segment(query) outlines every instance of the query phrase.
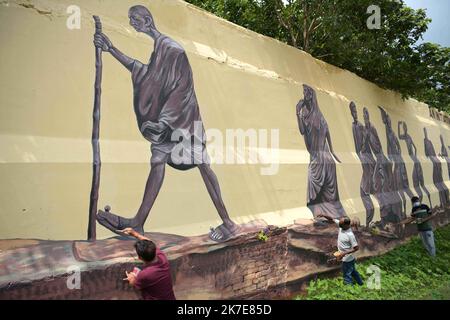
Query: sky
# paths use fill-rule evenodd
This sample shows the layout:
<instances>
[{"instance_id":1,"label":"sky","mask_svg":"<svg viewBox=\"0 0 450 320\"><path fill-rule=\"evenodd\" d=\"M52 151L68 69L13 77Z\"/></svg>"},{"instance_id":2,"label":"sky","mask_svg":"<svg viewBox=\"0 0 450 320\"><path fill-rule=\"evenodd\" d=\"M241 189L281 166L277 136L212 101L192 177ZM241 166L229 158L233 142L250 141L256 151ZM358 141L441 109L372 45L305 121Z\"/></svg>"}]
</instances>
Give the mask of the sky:
<instances>
[{"instance_id":1,"label":"sky","mask_svg":"<svg viewBox=\"0 0 450 320\"><path fill-rule=\"evenodd\" d=\"M443 46L450 47L450 0L404 0L405 4L414 9L417 9L421 8L426 9L427 15L433 21L428 25L428 29L424 36L423 41L428 42L432 42L437 43Z\"/></svg>"},{"instance_id":2,"label":"sky","mask_svg":"<svg viewBox=\"0 0 450 320\"><path fill-rule=\"evenodd\" d=\"M418 9L421 8L426 9L427 15L433 21L428 25L428 29L424 36L423 40L418 42L426 41L424 42L432 42L437 43L443 46L450 47L450 0L404 0L405 4L414 9ZM287 0L282 1L287 2ZM374 0L375 4L377 2Z\"/></svg>"}]
</instances>

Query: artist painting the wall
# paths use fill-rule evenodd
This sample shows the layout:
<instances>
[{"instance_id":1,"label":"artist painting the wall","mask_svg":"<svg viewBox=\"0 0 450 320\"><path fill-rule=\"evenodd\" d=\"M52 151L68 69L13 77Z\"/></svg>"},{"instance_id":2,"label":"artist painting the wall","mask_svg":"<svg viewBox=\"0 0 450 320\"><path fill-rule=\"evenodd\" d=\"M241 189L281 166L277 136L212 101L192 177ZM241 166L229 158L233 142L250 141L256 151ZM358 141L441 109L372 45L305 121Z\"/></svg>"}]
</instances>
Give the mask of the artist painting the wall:
<instances>
[{"instance_id":1,"label":"artist painting the wall","mask_svg":"<svg viewBox=\"0 0 450 320\"><path fill-rule=\"evenodd\" d=\"M339 219L333 219L325 215L318 215L325 218L330 222L335 223L339 228L339 232L338 236L337 245L338 251L334 255L338 261L342 261L343 282L347 285L353 285L354 281L359 285L363 285L363 281L359 273L356 268L356 259L353 254L354 253L359 250L359 246L355 236L352 229L352 222L350 218L346 216L342 217Z\"/></svg>"},{"instance_id":2,"label":"artist painting the wall","mask_svg":"<svg viewBox=\"0 0 450 320\"><path fill-rule=\"evenodd\" d=\"M154 50L147 65L125 55L113 45L106 35L97 32L94 37L94 45L109 53L131 72L134 94L134 105L138 126L144 138L151 142L151 169L147 182L142 203L135 217L131 219L124 218L108 212L99 211L97 218L98 222L113 232L130 227L142 234L144 224L156 199L163 182L166 163L177 170L185 170L198 167L210 196L223 222L220 226L210 231L210 238L215 241L225 241L235 234L239 228L230 218L223 202L218 181L209 164L209 159L206 149L206 139L195 92L191 67L184 49L176 42L167 36L162 34L157 30L152 16L148 9L142 6L133 6L129 11L130 24L135 30L151 37L154 41ZM175 132L181 133L190 143L183 143L181 152L186 160L186 154L189 161L182 161L176 156L180 154L179 145L179 140L174 141L172 137ZM174 152L176 148L178 153Z\"/></svg>"},{"instance_id":3,"label":"artist painting the wall","mask_svg":"<svg viewBox=\"0 0 450 320\"><path fill-rule=\"evenodd\" d=\"M174 294L168 259L162 251L156 246L154 242L130 228L119 231L122 233L136 238L137 240L134 246L139 259L145 264L141 270L136 268L131 272L125 272L126 276L125 280L131 285L140 291L144 300L174 300L176 299Z\"/></svg>"}]
</instances>

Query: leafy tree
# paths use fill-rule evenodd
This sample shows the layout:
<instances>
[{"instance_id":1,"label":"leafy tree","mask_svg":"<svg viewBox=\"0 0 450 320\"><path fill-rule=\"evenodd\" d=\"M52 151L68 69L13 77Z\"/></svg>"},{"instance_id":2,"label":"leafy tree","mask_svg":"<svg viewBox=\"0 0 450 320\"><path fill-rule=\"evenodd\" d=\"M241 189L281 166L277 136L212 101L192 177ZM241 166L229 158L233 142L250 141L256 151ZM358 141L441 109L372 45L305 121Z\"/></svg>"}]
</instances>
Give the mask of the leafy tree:
<instances>
[{"instance_id":1,"label":"leafy tree","mask_svg":"<svg viewBox=\"0 0 450 320\"><path fill-rule=\"evenodd\" d=\"M424 88L414 96L420 100L427 102L429 105L450 113L450 48L442 47L436 44L430 43L424 43L417 47L420 59L420 73L426 75L422 80Z\"/></svg>"},{"instance_id":2,"label":"leafy tree","mask_svg":"<svg viewBox=\"0 0 450 320\"><path fill-rule=\"evenodd\" d=\"M450 85L449 74L450 49L429 43L416 44L427 29L429 21L424 10L414 10L406 6L402 0L281 0L189 0L187 1L232 22L257 32L277 39L305 51L322 60L355 73L364 78L377 84L382 87L400 92L405 98L412 96L441 110L450 111L450 102L449 91ZM367 28L367 8L375 2L381 9L381 28L372 30Z\"/></svg>"}]
</instances>

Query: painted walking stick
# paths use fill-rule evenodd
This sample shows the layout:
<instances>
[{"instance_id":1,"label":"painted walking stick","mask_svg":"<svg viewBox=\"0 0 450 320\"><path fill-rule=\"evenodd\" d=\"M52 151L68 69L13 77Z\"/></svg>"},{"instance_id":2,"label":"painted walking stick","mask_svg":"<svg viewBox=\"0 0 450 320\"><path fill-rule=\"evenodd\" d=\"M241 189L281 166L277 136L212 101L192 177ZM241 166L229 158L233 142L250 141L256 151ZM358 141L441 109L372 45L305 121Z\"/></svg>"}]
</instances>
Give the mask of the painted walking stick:
<instances>
[{"instance_id":1,"label":"painted walking stick","mask_svg":"<svg viewBox=\"0 0 450 320\"><path fill-rule=\"evenodd\" d=\"M95 90L93 114L92 149L93 147L93 170L92 183L90 197L88 231L88 240L96 240L96 221L97 207L99 194L98 194L100 182L100 171L101 167L100 148L99 142L100 120L101 89L102 71L102 49L98 47L95 48L96 56L96 62ZM103 32L101 22L98 16L93 16L95 23L96 34Z\"/></svg>"}]
</instances>

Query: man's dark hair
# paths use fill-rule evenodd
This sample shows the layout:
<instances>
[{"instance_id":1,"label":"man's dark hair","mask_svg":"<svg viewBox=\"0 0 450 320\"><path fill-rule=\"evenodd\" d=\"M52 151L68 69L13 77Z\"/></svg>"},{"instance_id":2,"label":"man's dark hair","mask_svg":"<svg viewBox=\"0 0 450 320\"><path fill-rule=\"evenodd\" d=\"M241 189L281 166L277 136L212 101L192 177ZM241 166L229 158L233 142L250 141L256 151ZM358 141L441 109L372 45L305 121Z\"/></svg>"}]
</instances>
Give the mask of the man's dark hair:
<instances>
[{"instance_id":1,"label":"man's dark hair","mask_svg":"<svg viewBox=\"0 0 450 320\"><path fill-rule=\"evenodd\" d=\"M134 245L137 255L143 260L147 262L151 262L155 257L156 253L156 246L152 241L148 240L138 240Z\"/></svg>"},{"instance_id":2,"label":"man's dark hair","mask_svg":"<svg viewBox=\"0 0 450 320\"><path fill-rule=\"evenodd\" d=\"M411 202L414 203L420 201L420 200L417 196L413 196L411 199Z\"/></svg>"},{"instance_id":3,"label":"man's dark hair","mask_svg":"<svg viewBox=\"0 0 450 320\"><path fill-rule=\"evenodd\" d=\"M344 229L348 229L350 227L351 223L351 219L349 217L345 216L341 219L343 220L341 224L340 222L340 227Z\"/></svg>"}]
</instances>

